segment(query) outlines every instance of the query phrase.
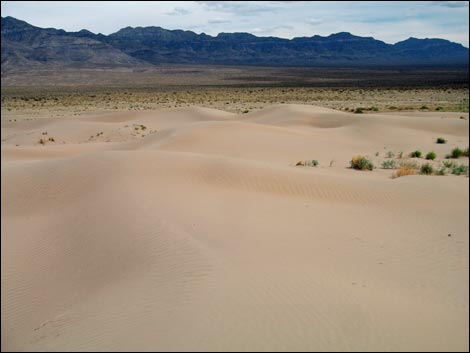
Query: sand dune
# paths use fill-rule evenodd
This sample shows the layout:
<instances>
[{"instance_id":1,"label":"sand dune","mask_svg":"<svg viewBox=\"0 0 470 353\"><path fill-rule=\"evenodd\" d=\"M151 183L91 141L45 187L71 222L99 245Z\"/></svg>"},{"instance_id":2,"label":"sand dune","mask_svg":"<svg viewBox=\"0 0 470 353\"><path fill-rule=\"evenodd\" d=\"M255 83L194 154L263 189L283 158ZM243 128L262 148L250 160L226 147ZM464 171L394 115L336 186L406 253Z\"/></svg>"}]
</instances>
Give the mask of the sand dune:
<instances>
[{"instance_id":1,"label":"sand dune","mask_svg":"<svg viewBox=\"0 0 470 353\"><path fill-rule=\"evenodd\" d=\"M391 180L392 171L379 168L369 173L347 168L352 155L365 154L379 166L387 151L435 150L440 160L455 146L468 147L468 122L455 115L423 114L350 114L319 107L280 104L251 114L239 115L198 107L63 118L2 122L1 206L2 254L2 351L117 350L121 351L244 350L468 351L469 245L469 185L467 176L409 176ZM317 159L317 167L295 167L297 161ZM439 135L449 140L444 146L434 143ZM468 166L468 157L458 160ZM54 141L37 142L53 136Z\"/></svg>"}]
</instances>

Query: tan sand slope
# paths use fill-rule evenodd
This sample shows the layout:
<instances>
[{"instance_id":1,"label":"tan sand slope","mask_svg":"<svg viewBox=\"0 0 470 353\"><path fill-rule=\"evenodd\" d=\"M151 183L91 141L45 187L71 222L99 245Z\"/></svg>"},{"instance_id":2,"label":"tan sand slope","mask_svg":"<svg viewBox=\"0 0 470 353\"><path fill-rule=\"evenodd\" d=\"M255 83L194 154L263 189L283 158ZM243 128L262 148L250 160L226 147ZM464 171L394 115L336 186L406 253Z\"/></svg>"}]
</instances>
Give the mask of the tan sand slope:
<instances>
[{"instance_id":1,"label":"tan sand slope","mask_svg":"<svg viewBox=\"0 0 470 353\"><path fill-rule=\"evenodd\" d=\"M357 171L347 168L354 154L366 154L379 166L387 151L435 150L441 160L454 146L468 147L468 121L452 116L371 114L360 116L311 106L283 105L241 116L203 108L189 108L139 113L102 114L83 118L37 119L2 123L2 195L1 199L2 263L2 351L115 350L125 351L238 350L395 351L399 350L468 351L469 325L469 217L469 185L467 176L409 176L391 180L391 170ZM295 167L296 161L318 159L319 167ZM434 143L439 135L449 140L444 146ZM38 142L53 136L54 141ZM458 161L468 165L468 157Z\"/></svg>"}]
</instances>

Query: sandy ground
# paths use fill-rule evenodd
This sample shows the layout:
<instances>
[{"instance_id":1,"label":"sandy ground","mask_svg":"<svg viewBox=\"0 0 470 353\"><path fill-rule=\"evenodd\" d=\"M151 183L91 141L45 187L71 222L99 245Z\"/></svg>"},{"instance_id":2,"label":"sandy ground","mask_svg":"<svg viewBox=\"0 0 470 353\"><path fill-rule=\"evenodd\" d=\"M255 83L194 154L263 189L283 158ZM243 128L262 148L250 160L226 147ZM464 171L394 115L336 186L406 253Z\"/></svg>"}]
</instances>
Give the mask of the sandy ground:
<instances>
[{"instance_id":1,"label":"sandy ground","mask_svg":"<svg viewBox=\"0 0 470 353\"><path fill-rule=\"evenodd\" d=\"M139 112L97 114L81 117L43 118L2 122L1 207L1 331L2 351L117 350L122 351L235 350L394 351L469 351L469 182L467 176L410 176L391 179L392 170L357 171L348 168L352 155L368 155L378 167L388 151L436 151L440 161L455 146L467 148L469 122L458 113L382 114L351 114L313 106L279 105L243 115L196 107ZM319 167L295 167L296 161L318 159ZM439 136L448 140L447 145L434 143ZM468 157L457 161L468 165Z\"/></svg>"}]
</instances>

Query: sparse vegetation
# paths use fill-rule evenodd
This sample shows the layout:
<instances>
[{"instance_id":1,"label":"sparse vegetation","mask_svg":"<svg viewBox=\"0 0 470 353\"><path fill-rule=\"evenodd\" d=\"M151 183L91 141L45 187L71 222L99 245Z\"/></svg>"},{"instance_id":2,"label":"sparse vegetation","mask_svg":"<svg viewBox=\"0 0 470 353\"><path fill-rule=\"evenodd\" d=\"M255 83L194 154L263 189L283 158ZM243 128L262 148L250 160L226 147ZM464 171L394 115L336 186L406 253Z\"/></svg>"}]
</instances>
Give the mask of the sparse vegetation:
<instances>
[{"instance_id":1,"label":"sparse vegetation","mask_svg":"<svg viewBox=\"0 0 470 353\"><path fill-rule=\"evenodd\" d=\"M436 141L437 144L444 144L448 141L443 138L442 137L438 137Z\"/></svg>"},{"instance_id":2,"label":"sparse vegetation","mask_svg":"<svg viewBox=\"0 0 470 353\"><path fill-rule=\"evenodd\" d=\"M434 173L434 169L432 165L430 163L426 163L422 165L420 169L420 173L426 175L430 175Z\"/></svg>"},{"instance_id":3,"label":"sparse vegetation","mask_svg":"<svg viewBox=\"0 0 470 353\"><path fill-rule=\"evenodd\" d=\"M410 175L413 175L417 173L417 168L416 168L412 165L406 164L402 164L397 171L396 171L392 174L392 178L397 178Z\"/></svg>"},{"instance_id":4,"label":"sparse vegetation","mask_svg":"<svg viewBox=\"0 0 470 353\"><path fill-rule=\"evenodd\" d=\"M456 164L452 161L450 161L446 160L442 162L442 165L446 168L450 169L454 167Z\"/></svg>"},{"instance_id":5,"label":"sparse vegetation","mask_svg":"<svg viewBox=\"0 0 470 353\"><path fill-rule=\"evenodd\" d=\"M422 152L418 150L411 152L409 156L412 158L421 158L422 154Z\"/></svg>"},{"instance_id":6,"label":"sparse vegetation","mask_svg":"<svg viewBox=\"0 0 470 353\"><path fill-rule=\"evenodd\" d=\"M364 108L359 107L354 110L354 114L362 114L364 110Z\"/></svg>"},{"instance_id":7,"label":"sparse vegetation","mask_svg":"<svg viewBox=\"0 0 470 353\"><path fill-rule=\"evenodd\" d=\"M442 176L446 175L447 173L447 169L444 167L442 167L440 168L435 171L435 175Z\"/></svg>"},{"instance_id":8,"label":"sparse vegetation","mask_svg":"<svg viewBox=\"0 0 470 353\"><path fill-rule=\"evenodd\" d=\"M395 156L394 152L390 151L388 151L386 155L387 158L394 158Z\"/></svg>"},{"instance_id":9,"label":"sparse vegetation","mask_svg":"<svg viewBox=\"0 0 470 353\"><path fill-rule=\"evenodd\" d=\"M452 149L451 153L447 155L446 156L447 159L454 158L452 159L457 159L462 156L463 156L464 152L464 151L457 147L453 149Z\"/></svg>"},{"instance_id":10,"label":"sparse vegetation","mask_svg":"<svg viewBox=\"0 0 470 353\"><path fill-rule=\"evenodd\" d=\"M454 165L451 170L451 173L455 175L469 174L468 173L468 166L467 166L463 164L459 165Z\"/></svg>"},{"instance_id":11,"label":"sparse vegetation","mask_svg":"<svg viewBox=\"0 0 470 353\"><path fill-rule=\"evenodd\" d=\"M436 153L434 151L430 151L432 152L427 153L426 158L428 160L434 160L436 157Z\"/></svg>"},{"instance_id":12,"label":"sparse vegetation","mask_svg":"<svg viewBox=\"0 0 470 353\"><path fill-rule=\"evenodd\" d=\"M373 163L365 157L360 155L356 155L358 156L353 157L350 163L351 168L358 170L368 170L373 171L374 167Z\"/></svg>"},{"instance_id":13,"label":"sparse vegetation","mask_svg":"<svg viewBox=\"0 0 470 353\"><path fill-rule=\"evenodd\" d=\"M397 162L396 164L395 160L387 160L382 163L382 168L385 169L396 169L397 167Z\"/></svg>"},{"instance_id":14,"label":"sparse vegetation","mask_svg":"<svg viewBox=\"0 0 470 353\"><path fill-rule=\"evenodd\" d=\"M400 167L402 167L410 169L419 169L419 164L413 161L403 161L399 163Z\"/></svg>"},{"instance_id":15,"label":"sparse vegetation","mask_svg":"<svg viewBox=\"0 0 470 353\"><path fill-rule=\"evenodd\" d=\"M317 167L319 164L320 163L316 160L310 160L308 161L299 161L294 165L297 166L304 166Z\"/></svg>"}]
</instances>

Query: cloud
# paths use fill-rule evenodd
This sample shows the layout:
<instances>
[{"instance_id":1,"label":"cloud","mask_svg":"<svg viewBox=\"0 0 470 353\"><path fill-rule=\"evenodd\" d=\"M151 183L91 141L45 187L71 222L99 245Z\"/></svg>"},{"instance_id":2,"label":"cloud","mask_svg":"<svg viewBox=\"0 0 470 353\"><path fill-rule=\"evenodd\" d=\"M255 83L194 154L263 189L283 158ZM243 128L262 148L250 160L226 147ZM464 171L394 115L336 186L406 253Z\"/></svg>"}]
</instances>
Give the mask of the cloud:
<instances>
[{"instance_id":1,"label":"cloud","mask_svg":"<svg viewBox=\"0 0 470 353\"><path fill-rule=\"evenodd\" d=\"M468 7L469 5L468 1L433 1L433 3L437 5L446 7L451 8L461 8Z\"/></svg>"},{"instance_id":2,"label":"cloud","mask_svg":"<svg viewBox=\"0 0 470 353\"><path fill-rule=\"evenodd\" d=\"M208 22L206 23L214 25L215 24L228 24L232 22L229 20L223 19L219 19L215 18L217 19L212 19L208 20Z\"/></svg>"},{"instance_id":3,"label":"cloud","mask_svg":"<svg viewBox=\"0 0 470 353\"><path fill-rule=\"evenodd\" d=\"M209 9L231 13L240 16L252 16L261 13L271 12L269 13L277 12L283 8L288 2L284 1L196 1L196 3L200 4Z\"/></svg>"},{"instance_id":4,"label":"cloud","mask_svg":"<svg viewBox=\"0 0 470 353\"><path fill-rule=\"evenodd\" d=\"M175 16L186 15L191 14L191 11L187 9L181 7L177 7L172 10L172 11L164 13L167 15L171 16Z\"/></svg>"},{"instance_id":5,"label":"cloud","mask_svg":"<svg viewBox=\"0 0 470 353\"><path fill-rule=\"evenodd\" d=\"M316 26L321 24L325 22L324 20L320 19L309 19L304 22L312 26Z\"/></svg>"}]
</instances>

